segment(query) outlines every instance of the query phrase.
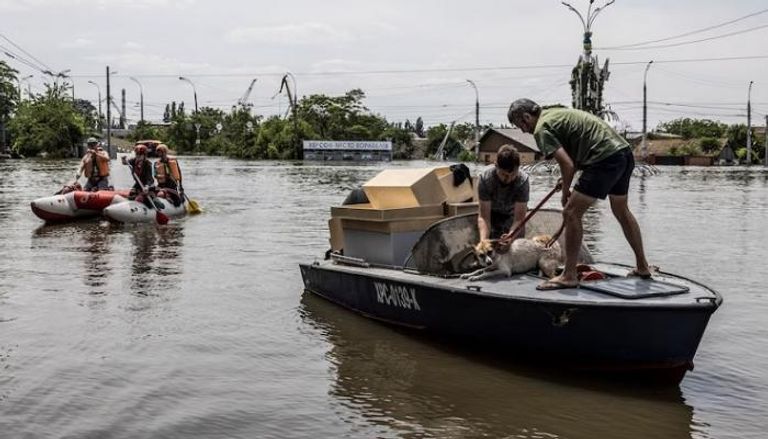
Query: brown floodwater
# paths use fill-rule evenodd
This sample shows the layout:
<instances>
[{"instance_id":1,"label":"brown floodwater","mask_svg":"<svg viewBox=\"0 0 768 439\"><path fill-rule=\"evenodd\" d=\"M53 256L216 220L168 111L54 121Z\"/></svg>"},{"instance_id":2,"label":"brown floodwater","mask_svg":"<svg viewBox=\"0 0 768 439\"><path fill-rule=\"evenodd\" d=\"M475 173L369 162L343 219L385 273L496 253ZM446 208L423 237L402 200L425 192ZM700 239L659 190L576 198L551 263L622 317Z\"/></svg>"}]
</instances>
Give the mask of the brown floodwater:
<instances>
[{"instance_id":1,"label":"brown floodwater","mask_svg":"<svg viewBox=\"0 0 768 439\"><path fill-rule=\"evenodd\" d=\"M204 207L205 214L173 221L168 225L117 226L98 220L47 226L30 212L29 200L51 193L74 174L77 161L0 161L0 437L5 438L188 438L416 437L613 438L764 438L768 408L768 295L768 173L762 168L663 168L660 175L633 179L630 203L642 227L649 260L669 271L697 279L722 293L726 302L712 317L695 359L696 368L675 388L656 388L524 368L429 341L364 318L304 292L297 263L321 258L327 248L329 207L386 166L407 167L427 165L423 162L364 165L329 165L182 157L187 193ZM586 241L599 260L632 263L630 252L606 202L588 213ZM532 202L540 200L554 184L555 176L533 176ZM113 164L116 186L129 186L128 172Z\"/></svg>"}]
</instances>

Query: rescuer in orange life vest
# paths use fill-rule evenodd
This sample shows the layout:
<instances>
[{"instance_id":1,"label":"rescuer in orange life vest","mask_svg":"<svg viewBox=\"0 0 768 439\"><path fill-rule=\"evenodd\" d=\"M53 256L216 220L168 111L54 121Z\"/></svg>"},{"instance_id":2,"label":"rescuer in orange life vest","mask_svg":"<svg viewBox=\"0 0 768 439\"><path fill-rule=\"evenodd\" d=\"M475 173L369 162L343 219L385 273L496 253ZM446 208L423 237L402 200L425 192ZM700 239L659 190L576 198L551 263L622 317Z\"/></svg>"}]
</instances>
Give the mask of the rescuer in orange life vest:
<instances>
[{"instance_id":1,"label":"rescuer in orange life vest","mask_svg":"<svg viewBox=\"0 0 768 439\"><path fill-rule=\"evenodd\" d=\"M183 201L182 174L177 159L168 155L168 148L164 143L157 146L155 151L158 159L154 164L155 176L159 190L158 196L163 197L171 201L175 206L179 206Z\"/></svg>"},{"instance_id":2,"label":"rescuer in orange life vest","mask_svg":"<svg viewBox=\"0 0 768 439\"><path fill-rule=\"evenodd\" d=\"M80 168L77 175L78 180L83 173L88 179L84 189L86 191L91 191L106 190L110 189L109 182L109 176L110 172L109 163L110 159L108 153L101 148L97 139L92 137L87 139L87 146L88 150L82 159Z\"/></svg>"},{"instance_id":3,"label":"rescuer in orange life vest","mask_svg":"<svg viewBox=\"0 0 768 439\"><path fill-rule=\"evenodd\" d=\"M128 159L123 155L121 163L129 165L136 178L142 183L136 182L130 191L129 198L138 202L142 202L151 208L151 202L148 197L153 196L155 190L154 185L154 180L152 172L152 165L147 157L147 147L142 144L134 146L134 158ZM142 189L142 185L145 187Z\"/></svg>"}]
</instances>

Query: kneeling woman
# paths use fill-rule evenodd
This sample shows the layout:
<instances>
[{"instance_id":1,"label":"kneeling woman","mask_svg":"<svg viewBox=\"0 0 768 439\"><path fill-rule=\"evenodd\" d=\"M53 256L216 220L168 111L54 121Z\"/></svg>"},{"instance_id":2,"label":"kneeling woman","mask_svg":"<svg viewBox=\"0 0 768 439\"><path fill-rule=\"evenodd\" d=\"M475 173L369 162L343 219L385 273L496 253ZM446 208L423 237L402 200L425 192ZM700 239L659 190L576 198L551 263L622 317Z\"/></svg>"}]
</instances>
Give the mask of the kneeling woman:
<instances>
[{"instance_id":1,"label":"kneeling woman","mask_svg":"<svg viewBox=\"0 0 768 439\"><path fill-rule=\"evenodd\" d=\"M182 181L182 177L180 167L176 158L168 155L168 146L161 144L156 147L156 153L159 158L154 164L155 174L159 190L158 195L167 199L172 202L175 206L179 206L183 201L182 196L183 190L181 185Z\"/></svg>"}]
</instances>

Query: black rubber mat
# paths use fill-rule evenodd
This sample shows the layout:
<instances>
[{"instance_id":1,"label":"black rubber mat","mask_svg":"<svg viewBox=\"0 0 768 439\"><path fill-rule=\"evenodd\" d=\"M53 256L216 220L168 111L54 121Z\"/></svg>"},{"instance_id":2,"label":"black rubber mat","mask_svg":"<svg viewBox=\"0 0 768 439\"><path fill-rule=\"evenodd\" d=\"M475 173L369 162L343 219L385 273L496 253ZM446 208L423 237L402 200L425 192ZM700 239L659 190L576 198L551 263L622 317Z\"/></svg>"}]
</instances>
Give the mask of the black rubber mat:
<instances>
[{"instance_id":1,"label":"black rubber mat","mask_svg":"<svg viewBox=\"0 0 768 439\"><path fill-rule=\"evenodd\" d=\"M611 278L603 280L584 282L580 284L580 287L617 297L628 299L637 299L669 296L687 293L690 289L684 286L676 285L651 279L642 279L638 277L622 277L620 278Z\"/></svg>"}]
</instances>

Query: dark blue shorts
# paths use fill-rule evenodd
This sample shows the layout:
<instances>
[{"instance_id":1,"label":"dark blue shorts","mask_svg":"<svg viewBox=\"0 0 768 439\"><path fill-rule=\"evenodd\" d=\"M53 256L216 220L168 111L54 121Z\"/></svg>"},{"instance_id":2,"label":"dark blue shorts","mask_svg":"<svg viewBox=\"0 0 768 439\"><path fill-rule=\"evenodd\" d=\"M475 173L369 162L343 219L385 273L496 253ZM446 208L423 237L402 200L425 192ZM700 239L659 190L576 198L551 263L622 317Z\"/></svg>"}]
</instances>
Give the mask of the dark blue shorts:
<instances>
[{"instance_id":1,"label":"dark blue shorts","mask_svg":"<svg viewBox=\"0 0 768 439\"><path fill-rule=\"evenodd\" d=\"M583 194L594 198L605 199L607 195L615 195L620 196L627 195L629 186L629 182L635 165L634 158L630 148L625 148L601 161L585 167L574 189Z\"/></svg>"}]
</instances>

